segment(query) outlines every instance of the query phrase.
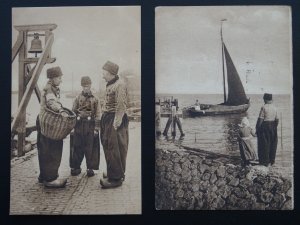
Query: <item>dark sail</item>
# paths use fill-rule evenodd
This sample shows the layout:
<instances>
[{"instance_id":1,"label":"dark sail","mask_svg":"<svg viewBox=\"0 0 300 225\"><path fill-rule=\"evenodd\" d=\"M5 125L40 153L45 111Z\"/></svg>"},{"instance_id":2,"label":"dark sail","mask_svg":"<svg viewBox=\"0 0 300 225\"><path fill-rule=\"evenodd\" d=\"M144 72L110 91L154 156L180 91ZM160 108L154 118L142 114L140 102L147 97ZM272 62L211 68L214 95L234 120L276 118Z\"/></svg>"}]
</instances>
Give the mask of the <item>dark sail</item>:
<instances>
[{"instance_id":1,"label":"dark sail","mask_svg":"<svg viewBox=\"0 0 300 225\"><path fill-rule=\"evenodd\" d=\"M228 97L225 104L227 105L231 105L235 106L236 105L240 105L248 103L248 100L245 93L244 88L241 81L238 73L235 67L226 47L224 43L223 45L224 45L225 58L227 70L228 93Z\"/></svg>"}]
</instances>

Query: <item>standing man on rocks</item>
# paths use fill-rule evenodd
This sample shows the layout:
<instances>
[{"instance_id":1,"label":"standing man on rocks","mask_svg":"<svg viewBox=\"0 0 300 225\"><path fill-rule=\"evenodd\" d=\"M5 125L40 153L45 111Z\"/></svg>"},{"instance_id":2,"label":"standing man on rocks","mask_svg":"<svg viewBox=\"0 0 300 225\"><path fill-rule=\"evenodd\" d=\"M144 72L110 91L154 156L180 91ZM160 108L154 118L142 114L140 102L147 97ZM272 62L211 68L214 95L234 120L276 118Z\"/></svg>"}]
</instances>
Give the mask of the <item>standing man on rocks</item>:
<instances>
[{"instance_id":1,"label":"standing man on rocks","mask_svg":"<svg viewBox=\"0 0 300 225\"><path fill-rule=\"evenodd\" d=\"M45 187L54 188L60 188L65 187L67 180L65 179L58 179L58 170L61 162L63 146L63 140L54 140L49 138L45 136L41 133L40 120L40 116L45 112L46 108L58 113L63 110L62 106L60 102L60 91L59 86L62 81L61 77L63 74L60 67L55 67L47 69L47 78L49 79L42 93L40 106L40 113L37 119L37 144L38 156L40 172L38 179L40 183L43 183Z\"/></svg>"},{"instance_id":2,"label":"standing man on rocks","mask_svg":"<svg viewBox=\"0 0 300 225\"><path fill-rule=\"evenodd\" d=\"M94 176L94 170L99 170L100 150L99 138L100 122L100 103L97 97L92 94L91 90L91 86L92 82L89 76L83 76L81 79L82 92L76 97L74 101L72 110L76 113L77 117L77 121L74 130L74 134L71 138L70 164L71 170L71 176L78 176L81 172L81 164L84 157L86 158L87 172L88 177Z\"/></svg>"},{"instance_id":3,"label":"standing man on rocks","mask_svg":"<svg viewBox=\"0 0 300 225\"><path fill-rule=\"evenodd\" d=\"M260 164L266 166L272 166L275 162L276 153L278 140L277 129L279 123L279 119L277 113L277 109L274 105L272 99L272 94L266 92L263 97L265 104L261 108L258 119L257 120L256 129L258 140L258 156Z\"/></svg>"},{"instance_id":4,"label":"standing man on rocks","mask_svg":"<svg viewBox=\"0 0 300 225\"><path fill-rule=\"evenodd\" d=\"M100 125L101 130L100 135L104 151L107 167L107 174L103 176L104 178L99 180L102 188L112 188L121 186L125 177L126 159L127 155L129 138L128 133L128 127L129 121L126 112L128 104L128 95L127 88L124 82L120 80L118 74L119 66L113 62L107 61L102 68L103 70L103 79L107 82L106 89L105 102L103 108L103 112Z\"/></svg>"}]
</instances>

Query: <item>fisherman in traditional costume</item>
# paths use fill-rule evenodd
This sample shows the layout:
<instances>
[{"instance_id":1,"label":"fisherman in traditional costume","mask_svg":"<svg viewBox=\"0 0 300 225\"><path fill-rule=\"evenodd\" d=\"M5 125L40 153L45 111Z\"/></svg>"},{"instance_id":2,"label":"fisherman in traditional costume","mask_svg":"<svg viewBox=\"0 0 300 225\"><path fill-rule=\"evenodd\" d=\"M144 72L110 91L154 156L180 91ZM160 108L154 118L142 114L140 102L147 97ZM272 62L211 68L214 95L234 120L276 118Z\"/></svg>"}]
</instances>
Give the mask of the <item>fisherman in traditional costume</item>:
<instances>
[{"instance_id":1,"label":"fisherman in traditional costume","mask_svg":"<svg viewBox=\"0 0 300 225\"><path fill-rule=\"evenodd\" d=\"M99 170L100 150L99 136L100 124L100 102L98 98L92 94L91 90L91 86L92 82L89 76L83 76L81 79L82 92L76 97L74 101L72 110L76 113L77 117L76 124L74 130L74 134L71 138L70 164L71 170L71 175L75 176L81 174L81 164L84 157L86 158L87 174L88 177L94 176L94 170Z\"/></svg>"},{"instance_id":2,"label":"fisherman in traditional costume","mask_svg":"<svg viewBox=\"0 0 300 225\"><path fill-rule=\"evenodd\" d=\"M241 158L244 166L249 165L258 159L257 156L256 151L254 147L251 138L252 140L252 136L255 137L256 137L256 135L252 128L250 126L249 119L248 121L247 117L244 117L239 125L239 139L238 137L239 142L239 146Z\"/></svg>"},{"instance_id":3,"label":"fisherman in traditional costume","mask_svg":"<svg viewBox=\"0 0 300 225\"><path fill-rule=\"evenodd\" d=\"M128 104L128 95L127 88L124 82L120 80L118 74L119 66L113 62L107 61L102 68L103 70L103 79L107 82L106 89L105 104L104 102L103 112L100 125L101 129L100 135L105 155L107 167L107 172L100 181L102 188L111 188L121 186L125 178L126 160L127 155L129 138L128 133L128 127L129 121L126 112Z\"/></svg>"},{"instance_id":4,"label":"fisherman in traditional costume","mask_svg":"<svg viewBox=\"0 0 300 225\"><path fill-rule=\"evenodd\" d=\"M59 100L60 98L60 91L59 86L62 81L61 78L63 74L60 67L55 67L47 69L47 78L49 79L41 95L40 112L39 116L37 118L37 144L38 156L40 172L38 179L40 183L43 183L45 187L58 188L65 187L67 180L65 179L58 179L58 170L61 162L63 146L63 140L54 140L47 137L42 134L41 131L40 122L41 114L43 114L47 108L55 112L59 113L63 111L62 105Z\"/></svg>"},{"instance_id":5,"label":"fisherman in traditional costume","mask_svg":"<svg viewBox=\"0 0 300 225\"><path fill-rule=\"evenodd\" d=\"M273 165L275 163L275 159L277 147L278 139L277 132L277 128L279 121L276 108L272 102L272 94L265 93L263 97L265 104L261 108L257 122L256 126L256 130L258 139L258 153L259 163L265 166Z\"/></svg>"}]
</instances>

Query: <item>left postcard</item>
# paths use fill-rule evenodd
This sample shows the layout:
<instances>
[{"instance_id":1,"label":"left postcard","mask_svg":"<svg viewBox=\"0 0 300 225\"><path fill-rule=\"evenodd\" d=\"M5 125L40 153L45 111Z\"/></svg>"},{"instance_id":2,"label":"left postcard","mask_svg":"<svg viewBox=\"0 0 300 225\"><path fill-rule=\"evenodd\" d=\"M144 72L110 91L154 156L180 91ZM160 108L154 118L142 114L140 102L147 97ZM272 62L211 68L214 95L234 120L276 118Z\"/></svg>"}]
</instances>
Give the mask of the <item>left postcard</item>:
<instances>
[{"instance_id":1,"label":"left postcard","mask_svg":"<svg viewBox=\"0 0 300 225\"><path fill-rule=\"evenodd\" d=\"M10 215L22 215L26 214L37 215L67 215L141 214L141 65L141 6L94 6L92 7L41 7L12 8L12 36L11 141Z\"/></svg>"}]
</instances>

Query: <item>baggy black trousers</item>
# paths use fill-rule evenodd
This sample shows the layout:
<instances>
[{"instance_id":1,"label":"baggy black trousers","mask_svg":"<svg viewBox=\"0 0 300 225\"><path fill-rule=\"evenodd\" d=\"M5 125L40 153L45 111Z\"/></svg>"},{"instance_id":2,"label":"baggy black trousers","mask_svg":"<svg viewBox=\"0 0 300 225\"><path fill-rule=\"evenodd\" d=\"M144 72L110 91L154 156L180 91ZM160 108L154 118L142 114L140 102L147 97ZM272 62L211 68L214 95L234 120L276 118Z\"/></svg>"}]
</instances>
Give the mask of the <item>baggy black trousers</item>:
<instances>
[{"instance_id":1,"label":"baggy black trousers","mask_svg":"<svg viewBox=\"0 0 300 225\"><path fill-rule=\"evenodd\" d=\"M124 114L120 127L116 130L114 129L113 124L115 113L104 113L101 118L101 122L100 125L101 129L100 133L101 141L103 146L107 167L107 175L109 179L119 179L124 178L125 174L126 164L126 160L128 149L129 136L128 131L128 126L129 122L128 118L126 114Z\"/></svg>"},{"instance_id":2,"label":"baggy black trousers","mask_svg":"<svg viewBox=\"0 0 300 225\"><path fill-rule=\"evenodd\" d=\"M74 130L74 134L70 134L70 160L69 158L70 167L73 168L79 169L84 157L86 158L86 164L88 169L98 170L100 161L100 151L99 134L94 134L95 126L95 121L93 120L81 119L77 121Z\"/></svg>"},{"instance_id":3,"label":"baggy black trousers","mask_svg":"<svg viewBox=\"0 0 300 225\"><path fill-rule=\"evenodd\" d=\"M58 178L58 172L61 161L62 156L63 144L63 140L55 140L48 138L41 133L41 130L39 121L39 117L37 117L36 126L37 124L37 144L38 156L40 172L39 178L45 181L50 182Z\"/></svg>"},{"instance_id":4,"label":"baggy black trousers","mask_svg":"<svg viewBox=\"0 0 300 225\"><path fill-rule=\"evenodd\" d=\"M258 153L259 163L266 166L270 163L272 164L275 163L276 152L277 148L278 139L277 132L277 126L275 121L264 121L261 125L258 131L257 138L258 136Z\"/></svg>"}]
</instances>

